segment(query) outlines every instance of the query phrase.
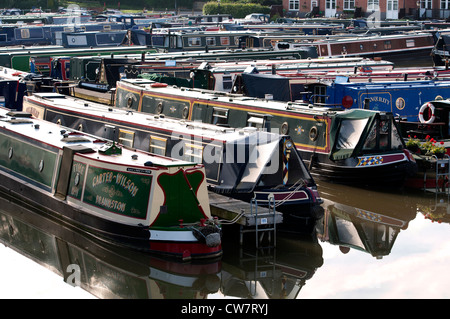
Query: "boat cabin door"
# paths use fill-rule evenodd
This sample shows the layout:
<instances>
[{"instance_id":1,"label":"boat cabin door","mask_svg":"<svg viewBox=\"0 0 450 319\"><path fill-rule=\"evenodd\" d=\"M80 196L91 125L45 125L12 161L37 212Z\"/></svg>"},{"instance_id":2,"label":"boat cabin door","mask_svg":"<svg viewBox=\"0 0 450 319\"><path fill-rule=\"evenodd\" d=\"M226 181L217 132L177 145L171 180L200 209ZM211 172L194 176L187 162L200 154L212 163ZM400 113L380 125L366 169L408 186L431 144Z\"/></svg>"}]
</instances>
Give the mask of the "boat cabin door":
<instances>
[{"instance_id":1,"label":"boat cabin door","mask_svg":"<svg viewBox=\"0 0 450 319\"><path fill-rule=\"evenodd\" d=\"M336 13L336 0L326 0L325 3L325 16L328 17L335 17Z\"/></svg>"},{"instance_id":2,"label":"boat cabin door","mask_svg":"<svg viewBox=\"0 0 450 319\"><path fill-rule=\"evenodd\" d=\"M104 130L102 137L109 140L114 141L115 141L115 135L116 127L112 125L106 124L105 123Z\"/></svg>"},{"instance_id":3,"label":"boat cabin door","mask_svg":"<svg viewBox=\"0 0 450 319\"><path fill-rule=\"evenodd\" d=\"M398 19L398 0L387 0L386 15L386 19Z\"/></svg>"}]
</instances>

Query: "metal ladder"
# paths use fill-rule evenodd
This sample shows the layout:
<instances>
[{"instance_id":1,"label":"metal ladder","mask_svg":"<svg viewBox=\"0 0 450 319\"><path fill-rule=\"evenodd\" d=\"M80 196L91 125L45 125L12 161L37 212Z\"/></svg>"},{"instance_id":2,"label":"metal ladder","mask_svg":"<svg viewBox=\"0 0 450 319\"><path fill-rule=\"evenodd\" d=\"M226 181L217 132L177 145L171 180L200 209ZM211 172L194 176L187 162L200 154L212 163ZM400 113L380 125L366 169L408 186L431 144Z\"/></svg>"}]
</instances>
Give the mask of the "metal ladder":
<instances>
[{"instance_id":1,"label":"metal ladder","mask_svg":"<svg viewBox=\"0 0 450 319\"><path fill-rule=\"evenodd\" d=\"M436 181L435 190L436 194L445 194L450 195L450 184L449 186L450 178L450 157L446 153L442 159L438 158L434 155L433 154L433 158L435 158L436 162ZM439 181L442 177L442 185L443 186L439 187ZM445 179L446 176L446 181Z\"/></svg>"},{"instance_id":2,"label":"metal ladder","mask_svg":"<svg viewBox=\"0 0 450 319\"><path fill-rule=\"evenodd\" d=\"M250 215L255 221L255 225L254 229L250 229L244 230L242 226L240 231L241 241L242 244L242 239L243 233L250 232L255 232L256 248L260 248L261 243L265 232L269 232L269 242L272 241L271 235L273 231L273 248L276 246L276 218L275 201L274 197L269 197L268 200L269 209L271 213L270 215L272 218L272 227L265 227L265 225L271 225L267 217L258 216L258 204L256 199L251 199L250 206Z\"/></svg>"}]
</instances>

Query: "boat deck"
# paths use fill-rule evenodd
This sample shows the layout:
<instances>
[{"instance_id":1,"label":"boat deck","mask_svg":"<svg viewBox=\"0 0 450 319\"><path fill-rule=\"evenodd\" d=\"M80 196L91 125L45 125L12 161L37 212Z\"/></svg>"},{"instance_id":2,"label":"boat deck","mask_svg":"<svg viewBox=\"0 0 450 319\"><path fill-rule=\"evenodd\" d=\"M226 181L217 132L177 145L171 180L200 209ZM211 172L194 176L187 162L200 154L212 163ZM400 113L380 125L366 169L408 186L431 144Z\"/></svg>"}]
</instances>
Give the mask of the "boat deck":
<instances>
[{"instance_id":1,"label":"boat deck","mask_svg":"<svg viewBox=\"0 0 450 319\"><path fill-rule=\"evenodd\" d=\"M267 207L257 206L257 216L251 209L251 204L243 201L212 192L209 192L211 214L230 221L235 221L235 223L243 226L270 225L278 224L282 222L282 213L271 210Z\"/></svg>"}]
</instances>

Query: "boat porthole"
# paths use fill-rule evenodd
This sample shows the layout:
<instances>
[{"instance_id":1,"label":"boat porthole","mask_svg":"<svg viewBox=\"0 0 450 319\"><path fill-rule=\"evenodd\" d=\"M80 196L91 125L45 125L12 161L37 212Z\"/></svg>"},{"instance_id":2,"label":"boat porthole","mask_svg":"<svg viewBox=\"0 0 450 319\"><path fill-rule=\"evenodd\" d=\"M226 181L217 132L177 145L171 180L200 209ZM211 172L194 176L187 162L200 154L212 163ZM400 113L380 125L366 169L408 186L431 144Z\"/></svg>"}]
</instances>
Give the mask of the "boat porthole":
<instances>
[{"instance_id":1,"label":"boat porthole","mask_svg":"<svg viewBox=\"0 0 450 319\"><path fill-rule=\"evenodd\" d=\"M8 153L8 158L11 159L13 155L13 149L14 148L10 147Z\"/></svg>"},{"instance_id":2,"label":"boat porthole","mask_svg":"<svg viewBox=\"0 0 450 319\"><path fill-rule=\"evenodd\" d=\"M80 181L80 173L77 173L74 180L74 185L77 186L78 186L78 185Z\"/></svg>"},{"instance_id":3,"label":"boat porthole","mask_svg":"<svg viewBox=\"0 0 450 319\"><path fill-rule=\"evenodd\" d=\"M40 160L39 165L39 172L42 172L44 168L44 160Z\"/></svg>"},{"instance_id":4,"label":"boat porthole","mask_svg":"<svg viewBox=\"0 0 450 319\"><path fill-rule=\"evenodd\" d=\"M281 133L284 135L288 134L289 130L289 127L287 122L284 122L281 126Z\"/></svg>"},{"instance_id":5,"label":"boat porthole","mask_svg":"<svg viewBox=\"0 0 450 319\"><path fill-rule=\"evenodd\" d=\"M309 137L311 141L315 141L317 139L318 135L318 130L316 126L314 126L310 129L309 133Z\"/></svg>"},{"instance_id":6,"label":"boat porthole","mask_svg":"<svg viewBox=\"0 0 450 319\"><path fill-rule=\"evenodd\" d=\"M77 131L78 130L79 131L83 131L83 124L79 124Z\"/></svg>"},{"instance_id":7,"label":"boat porthole","mask_svg":"<svg viewBox=\"0 0 450 319\"><path fill-rule=\"evenodd\" d=\"M161 102L159 102L157 106L156 111L157 114L161 114L163 109L163 103Z\"/></svg>"},{"instance_id":8,"label":"boat porthole","mask_svg":"<svg viewBox=\"0 0 450 319\"><path fill-rule=\"evenodd\" d=\"M130 108L132 106L133 102L133 98L131 97L129 97L127 101L127 107Z\"/></svg>"},{"instance_id":9,"label":"boat porthole","mask_svg":"<svg viewBox=\"0 0 450 319\"><path fill-rule=\"evenodd\" d=\"M188 108L189 107L185 107L182 112L182 117L185 119L187 119L189 113Z\"/></svg>"}]
</instances>

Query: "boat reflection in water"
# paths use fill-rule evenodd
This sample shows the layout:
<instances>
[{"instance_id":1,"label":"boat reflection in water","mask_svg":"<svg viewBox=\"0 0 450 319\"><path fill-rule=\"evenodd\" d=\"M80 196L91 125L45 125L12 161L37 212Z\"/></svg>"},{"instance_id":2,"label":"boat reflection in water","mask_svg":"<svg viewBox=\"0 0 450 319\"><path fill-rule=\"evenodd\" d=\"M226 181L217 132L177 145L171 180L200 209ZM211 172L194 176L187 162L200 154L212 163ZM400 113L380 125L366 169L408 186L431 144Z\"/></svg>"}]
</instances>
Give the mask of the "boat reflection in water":
<instances>
[{"instance_id":1,"label":"boat reflection in water","mask_svg":"<svg viewBox=\"0 0 450 319\"><path fill-rule=\"evenodd\" d=\"M379 259L390 254L399 233L407 229L410 221L416 218L417 212L421 211L435 211L440 206L448 208L448 200L439 204L439 199L434 195L428 196L423 193L390 193L378 192L344 186L336 187L322 182L320 186L323 196L325 213L323 218L317 222L316 226L318 237L322 242L326 241L333 245L338 245L342 253L348 253L351 248L371 254L375 258Z\"/></svg>"},{"instance_id":2,"label":"boat reflection in water","mask_svg":"<svg viewBox=\"0 0 450 319\"><path fill-rule=\"evenodd\" d=\"M214 260L185 263L171 259L165 259L133 250L128 250L98 242L87 234L71 229L70 225L64 225L46 218L22 206L0 197L0 242L63 277L66 283L72 285L79 284L81 288L99 298L129 298L172 299L176 298L203 299L219 290L221 264L220 260ZM79 282L74 280L77 267L79 271ZM10 274L16 276L21 274Z\"/></svg>"},{"instance_id":3,"label":"boat reflection in water","mask_svg":"<svg viewBox=\"0 0 450 319\"><path fill-rule=\"evenodd\" d=\"M282 237L278 236L276 249L261 249L257 250L244 247L240 249L224 249L224 254L222 260L222 280L220 292L226 297L237 297L243 299L296 299L308 280L312 278L318 268L323 265L322 249L315 235L308 234L304 236L293 238ZM250 248L251 243L247 242Z\"/></svg>"},{"instance_id":4,"label":"boat reflection in water","mask_svg":"<svg viewBox=\"0 0 450 319\"><path fill-rule=\"evenodd\" d=\"M208 260L183 262L110 245L97 240L87 233L57 221L51 220L5 194L0 194L0 242L41 265L62 277L67 284L77 284L73 280L74 269L79 268L79 284L82 289L99 298L156 299L208 299L213 298L266 299L289 299L296 298L301 289L323 263L322 250L315 234L293 239L277 238L277 249L259 250L250 241L255 237L250 233L245 246L236 250L233 241L227 242L226 254L217 260ZM20 277L20 273L11 275Z\"/></svg>"}]
</instances>

